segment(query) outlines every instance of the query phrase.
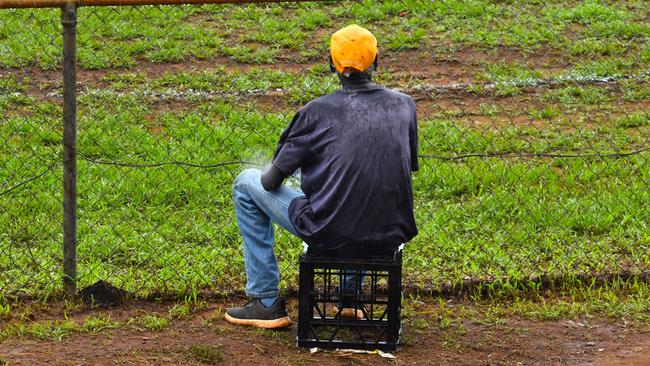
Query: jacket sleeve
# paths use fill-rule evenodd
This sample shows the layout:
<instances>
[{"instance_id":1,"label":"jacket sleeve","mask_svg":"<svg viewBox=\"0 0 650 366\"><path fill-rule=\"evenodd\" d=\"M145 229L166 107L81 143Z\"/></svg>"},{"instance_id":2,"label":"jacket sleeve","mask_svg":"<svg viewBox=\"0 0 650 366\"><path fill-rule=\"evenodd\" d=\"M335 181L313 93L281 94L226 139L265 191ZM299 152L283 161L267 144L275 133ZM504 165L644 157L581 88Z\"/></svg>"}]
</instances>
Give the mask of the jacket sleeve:
<instances>
[{"instance_id":1,"label":"jacket sleeve","mask_svg":"<svg viewBox=\"0 0 650 366\"><path fill-rule=\"evenodd\" d=\"M305 164L311 153L310 149L313 129L308 114L303 109L296 114L290 124L282 133L278 144L274 153L273 164L285 177L291 175L300 167Z\"/></svg>"},{"instance_id":2,"label":"jacket sleeve","mask_svg":"<svg viewBox=\"0 0 650 366\"><path fill-rule=\"evenodd\" d=\"M415 172L419 170L418 151L418 137L417 116L416 109L413 101L413 108L412 117L409 128L409 139L411 155L411 170Z\"/></svg>"},{"instance_id":3,"label":"jacket sleeve","mask_svg":"<svg viewBox=\"0 0 650 366\"><path fill-rule=\"evenodd\" d=\"M271 191L277 189L282 183L285 178L284 174L276 167L272 164L267 164L264 168L261 175L261 183L263 187L266 191Z\"/></svg>"}]
</instances>

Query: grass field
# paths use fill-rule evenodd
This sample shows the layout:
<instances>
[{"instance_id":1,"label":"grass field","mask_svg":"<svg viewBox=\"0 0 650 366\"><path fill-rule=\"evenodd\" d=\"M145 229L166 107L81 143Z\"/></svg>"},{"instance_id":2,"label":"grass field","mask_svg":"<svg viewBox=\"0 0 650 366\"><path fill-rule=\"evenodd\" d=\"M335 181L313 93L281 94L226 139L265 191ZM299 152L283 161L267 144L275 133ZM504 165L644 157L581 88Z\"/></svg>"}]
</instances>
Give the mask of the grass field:
<instances>
[{"instance_id":1,"label":"grass field","mask_svg":"<svg viewBox=\"0 0 650 366\"><path fill-rule=\"evenodd\" d=\"M361 2L273 5L79 8L79 88L78 139L79 157L79 275L81 287L102 279L143 296L181 297L204 291L227 294L242 289L245 280L241 247L230 199L232 179L245 167L268 160L282 130L303 103L337 89L337 78L328 72L326 57L328 36L341 26L355 22L376 33L380 44L379 82L410 93L418 102L421 170L414 175L416 213L420 234L406 246L405 283L413 288L429 290L445 289L468 281L517 287L525 279L548 275L566 280L628 272L635 274L650 271L650 167L647 150L650 133L650 11L645 1L447 1L389 0ZM17 294L48 296L61 292L61 72L59 10L0 10L0 259L0 291L7 296ZM284 289L296 288L299 240L279 231L277 247ZM41 177L2 195L18 183L43 173ZM217 167L215 163L247 161Z\"/></svg>"}]
</instances>

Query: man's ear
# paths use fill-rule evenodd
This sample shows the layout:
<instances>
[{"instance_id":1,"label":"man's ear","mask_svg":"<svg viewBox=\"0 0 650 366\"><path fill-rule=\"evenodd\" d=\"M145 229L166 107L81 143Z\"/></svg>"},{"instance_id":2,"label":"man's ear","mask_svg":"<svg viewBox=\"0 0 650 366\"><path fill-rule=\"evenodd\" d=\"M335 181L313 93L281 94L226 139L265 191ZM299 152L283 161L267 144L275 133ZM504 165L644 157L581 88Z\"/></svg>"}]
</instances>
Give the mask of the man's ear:
<instances>
[{"instance_id":1,"label":"man's ear","mask_svg":"<svg viewBox=\"0 0 650 366\"><path fill-rule=\"evenodd\" d=\"M330 70L333 74L334 73L337 71L335 66L334 66L332 57L330 54L329 58L329 62Z\"/></svg>"}]
</instances>

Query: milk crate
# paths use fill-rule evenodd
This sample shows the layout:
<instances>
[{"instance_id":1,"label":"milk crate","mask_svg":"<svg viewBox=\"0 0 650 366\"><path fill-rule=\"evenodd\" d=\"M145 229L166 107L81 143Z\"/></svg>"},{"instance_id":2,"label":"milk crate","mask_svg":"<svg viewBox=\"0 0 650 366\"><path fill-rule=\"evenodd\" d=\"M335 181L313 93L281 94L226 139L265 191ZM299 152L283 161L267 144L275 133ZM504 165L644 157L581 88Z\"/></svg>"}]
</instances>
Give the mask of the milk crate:
<instances>
[{"instance_id":1,"label":"milk crate","mask_svg":"<svg viewBox=\"0 0 650 366\"><path fill-rule=\"evenodd\" d=\"M391 351L398 351L401 328L401 294L402 246L393 253L382 257L362 258L339 258L315 255L308 250L304 251L300 258L299 301L299 312L297 342L299 347L317 347L325 349L355 349Z\"/></svg>"}]
</instances>

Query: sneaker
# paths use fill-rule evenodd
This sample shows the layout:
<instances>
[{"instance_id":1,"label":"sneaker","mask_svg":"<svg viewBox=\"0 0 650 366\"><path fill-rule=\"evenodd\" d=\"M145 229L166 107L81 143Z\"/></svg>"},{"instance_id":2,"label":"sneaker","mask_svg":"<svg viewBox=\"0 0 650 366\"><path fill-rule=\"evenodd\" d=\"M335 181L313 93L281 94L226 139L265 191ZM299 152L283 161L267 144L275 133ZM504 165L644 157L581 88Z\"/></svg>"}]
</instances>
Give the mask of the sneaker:
<instances>
[{"instance_id":1,"label":"sneaker","mask_svg":"<svg viewBox=\"0 0 650 366\"><path fill-rule=\"evenodd\" d=\"M232 324L252 326L260 328L271 329L287 327L292 324L286 310L286 299L283 297L278 297L276 301L268 308L263 305L258 297L253 299L241 307L229 308L226 310L225 319Z\"/></svg>"},{"instance_id":2,"label":"sneaker","mask_svg":"<svg viewBox=\"0 0 650 366\"><path fill-rule=\"evenodd\" d=\"M365 319L363 311L360 309L356 309L356 310L352 307L341 307L340 310L340 314L339 311L339 307L335 306L334 305L333 309L336 315L338 313L341 318L350 319L354 319L361 320Z\"/></svg>"},{"instance_id":3,"label":"sneaker","mask_svg":"<svg viewBox=\"0 0 650 366\"><path fill-rule=\"evenodd\" d=\"M354 290L346 290L340 291L338 286L336 287L335 292L340 294L340 300L338 306L334 305L333 309L336 314L342 318L346 318L348 319L355 318L359 320L364 320L364 314L360 307L357 301Z\"/></svg>"}]
</instances>

